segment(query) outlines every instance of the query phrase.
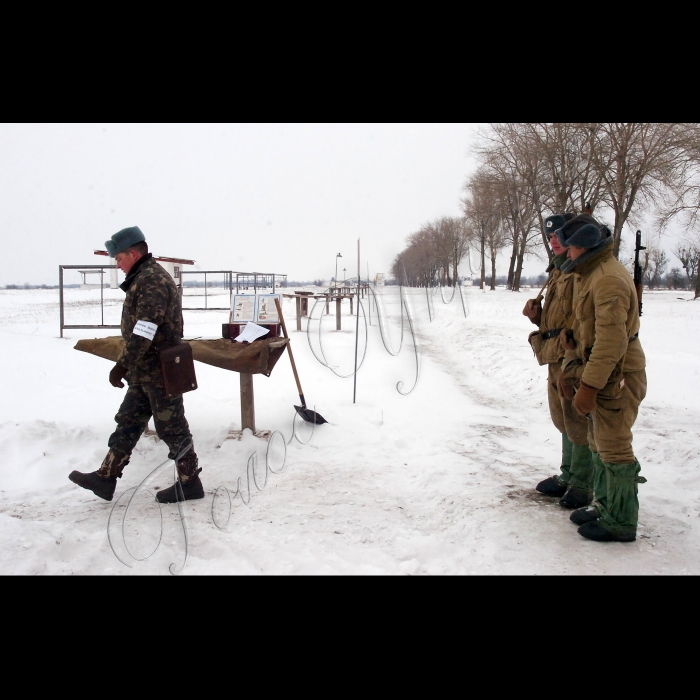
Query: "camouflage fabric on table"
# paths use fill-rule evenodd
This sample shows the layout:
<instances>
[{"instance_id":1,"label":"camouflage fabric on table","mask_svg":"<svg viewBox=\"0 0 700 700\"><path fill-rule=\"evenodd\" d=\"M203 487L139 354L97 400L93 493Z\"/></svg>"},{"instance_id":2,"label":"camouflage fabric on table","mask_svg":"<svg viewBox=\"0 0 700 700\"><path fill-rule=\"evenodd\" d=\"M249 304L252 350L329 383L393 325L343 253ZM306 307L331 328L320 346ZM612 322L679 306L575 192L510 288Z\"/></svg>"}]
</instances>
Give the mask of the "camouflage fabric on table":
<instances>
[{"instance_id":1,"label":"camouflage fabric on table","mask_svg":"<svg viewBox=\"0 0 700 700\"><path fill-rule=\"evenodd\" d=\"M222 339L214 340L189 340L193 353L193 358L197 361L231 371L269 376L290 340L283 338L257 340L248 344L237 343ZM78 350L92 354L115 362L120 356L124 347L124 339L115 335L106 338L86 339L79 340L74 347Z\"/></svg>"},{"instance_id":2,"label":"camouflage fabric on table","mask_svg":"<svg viewBox=\"0 0 700 700\"><path fill-rule=\"evenodd\" d=\"M289 340L284 338L260 339L247 344L223 340L210 340L190 341L193 351L193 356L195 360L221 368L242 373L270 375L275 365L284 352Z\"/></svg>"}]
</instances>

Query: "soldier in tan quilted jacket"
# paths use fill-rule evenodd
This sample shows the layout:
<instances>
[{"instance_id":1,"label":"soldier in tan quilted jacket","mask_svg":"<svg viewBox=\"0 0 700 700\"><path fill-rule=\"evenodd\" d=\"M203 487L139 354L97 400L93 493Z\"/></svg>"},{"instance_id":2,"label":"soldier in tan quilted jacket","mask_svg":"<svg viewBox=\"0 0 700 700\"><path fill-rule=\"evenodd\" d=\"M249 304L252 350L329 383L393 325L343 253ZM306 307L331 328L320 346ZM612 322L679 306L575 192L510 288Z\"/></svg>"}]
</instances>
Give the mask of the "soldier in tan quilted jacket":
<instances>
[{"instance_id":1,"label":"soldier in tan quilted jacket","mask_svg":"<svg viewBox=\"0 0 700 700\"><path fill-rule=\"evenodd\" d=\"M638 484L647 481L638 475L641 468L632 448L632 429L647 388L645 357L639 337L640 325L636 292L630 272L613 256L613 240L608 230L576 217L559 229L557 235L562 245L566 246L569 259L562 267L562 272L573 274L573 317L569 329L562 330L561 339L566 351L559 381L560 393L573 397L573 407L589 421L589 445L594 456L596 505L572 512L571 520L580 525L578 532L585 537L599 541L634 541L639 517Z\"/></svg>"},{"instance_id":2,"label":"soldier in tan quilted jacket","mask_svg":"<svg viewBox=\"0 0 700 700\"><path fill-rule=\"evenodd\" d=\"M538 326L538 330L531 333L528 339L540 365L547 365L547 385L549 410L552 421L561 434L562 454L560 473L539 482L535 489L546 496L560 497L559 504L568 508L578 508L590 504L593 499L593 470L592 457L588 443L588 423L586 418L575 411L571 399L562 396L558 390L558 380L565 352L559 337L562 329L566 327L571 314L573 285L572 274L562 274L560 267L567 261L566 249L560 244L555 233L557 229L573 218L574 214L552 215L544 219L544 230L550 241L554 255L546 271L549 275L544 303L541 308L538 299L528 300L522 313Z\"/></svg>"}]
</instances>

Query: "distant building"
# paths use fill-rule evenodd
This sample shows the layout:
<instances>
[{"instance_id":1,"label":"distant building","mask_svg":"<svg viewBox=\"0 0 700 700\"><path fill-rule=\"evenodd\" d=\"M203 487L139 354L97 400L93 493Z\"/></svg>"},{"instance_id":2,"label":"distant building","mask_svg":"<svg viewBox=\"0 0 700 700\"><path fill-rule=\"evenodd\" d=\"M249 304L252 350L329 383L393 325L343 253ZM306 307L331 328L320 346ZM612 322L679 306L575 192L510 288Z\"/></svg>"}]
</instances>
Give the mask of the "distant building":
<instances>
[{"instance_id":1,"label":"distant building","mask_svg":"<svg viewBox=\"0 0 700 700\"><path fill-rule=\"evenodd\" d=\"M374 282L375 286L385 286L386 277L385 273L376 273Z\"/></svg>"}]
</instances>

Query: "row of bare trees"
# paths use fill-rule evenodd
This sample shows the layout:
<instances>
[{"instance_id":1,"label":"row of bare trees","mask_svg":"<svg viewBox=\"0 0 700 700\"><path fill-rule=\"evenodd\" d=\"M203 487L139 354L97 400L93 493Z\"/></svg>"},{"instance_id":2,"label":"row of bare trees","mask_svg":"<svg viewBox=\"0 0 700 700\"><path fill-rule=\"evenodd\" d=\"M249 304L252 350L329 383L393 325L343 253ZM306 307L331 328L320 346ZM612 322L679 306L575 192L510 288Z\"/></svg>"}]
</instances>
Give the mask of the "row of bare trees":
<instances>
[{"instance_id":1,"label":"row of bare trees","mask_svg":"<svg viewBox=\"0 0 700 700\"><path fill-rule=\"evenodd\" d=\"M406 249L396 257L391 271L395 278L411 286L453 286L458 280L458 266L467 252L472 236L466 220L462 218L443 217L420 227L419 231L409 235Z\"/></svg>"},{"instance_id":2,"label":"row of bare trees","mask_svg":"<svg viewBox=\"0 0 700 700\"><path fill-rule=\"evenodd\" d=\"M479 166L466 182L461 204L463 219L443 219L427 224L409 237L407 248L398 256L394 266L403 265L410 280L418 284L452 283L456 277L456 267L471 245L478 251L481 262L481 284L483 288L487 256L491 267L491 280L495 280L495 262L500 250L509 249L508 288L519 291L525 255L532 254L549 259L552 254L543 229L543 219L552 214L589 211L610 227L614 238L614 254L619 257L626 223L634 230L644 216L653 212L656 231L663 232L673 220L686 229L688 238L680 247L700 249L700 237L692 232L700 229L700 123L493 123L480 131L473 151ZM700 296L700 280L695 293Z\"/></svg>"},{"instance_id":3,"label":"row of bare trees","mask_svg":"<svg viewBox=\"0 0 700 700\"><path fill-rule=\"evenodd\" d=\"M680 261L681 267L672 267L666 276L663 276L671 262L665 252L655 244L648 245L640 257L640 265L642 269L643 281L650 289L665 287L676 289L696 288L696 297L700 295L697 290L700 285L698 277L698 269L700 265L700 243L686 241L675 244L672 251L674 256Z\"/></svg>"}]
</instances>

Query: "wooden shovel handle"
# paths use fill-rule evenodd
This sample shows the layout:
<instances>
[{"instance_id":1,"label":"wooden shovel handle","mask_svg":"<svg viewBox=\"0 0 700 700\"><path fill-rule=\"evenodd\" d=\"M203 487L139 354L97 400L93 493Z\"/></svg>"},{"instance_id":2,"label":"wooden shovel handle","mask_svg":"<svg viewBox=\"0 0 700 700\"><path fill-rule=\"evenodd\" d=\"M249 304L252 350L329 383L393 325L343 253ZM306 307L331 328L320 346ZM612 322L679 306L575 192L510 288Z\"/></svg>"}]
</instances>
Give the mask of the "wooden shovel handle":
<instances>
[{"instance_id":1,"label":"wooden shovel handle","mask_svg":"<svg viewBox=\"0 0 700 700\"><path fill-rule=\"evenodd\" d=\"M305 406L303 395L303 393L293 357L291 346L291 340L287 345L289 355L293 371L299 394L303 405ZM275 296L274 300L282 328L284 337L289 339L279 299Z\"/></svg>"}]
</instances>

